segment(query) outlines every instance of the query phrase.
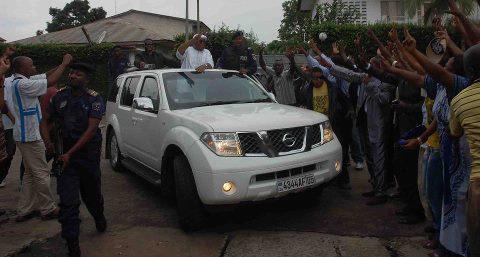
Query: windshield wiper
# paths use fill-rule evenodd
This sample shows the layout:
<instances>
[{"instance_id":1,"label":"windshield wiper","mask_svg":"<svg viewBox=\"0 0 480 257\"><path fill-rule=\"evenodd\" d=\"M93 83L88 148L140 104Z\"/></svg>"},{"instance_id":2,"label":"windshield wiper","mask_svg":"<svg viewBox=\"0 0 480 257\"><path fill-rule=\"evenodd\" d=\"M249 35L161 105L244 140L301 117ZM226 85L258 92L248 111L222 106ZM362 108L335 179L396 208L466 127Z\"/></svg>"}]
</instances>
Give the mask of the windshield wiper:
<instances>
[{"instance_id":1,"label":"windshield wiper","mask_svg":"<svg viewBox=\"0 0 480 257\"><path fill-rule=\"evenodd\" d=\"M271 102L273 101L269 98L266 98L262 99L258 99L249 101L245 101L242 103L258 103L267 102Z\"/></svg>"},{"instance_id":2,"label":"windshield wiper","mask_svg":"<svg viewBox=\"0 0 480 257\"><path fill-rule=\"evenodd\" d=\"M241 101L236 100L234 101L221 101L209 102L203 103L199 106L207 106L222 105L233 104L240 103L244 103Z\"/></svg>"}]
</instances>

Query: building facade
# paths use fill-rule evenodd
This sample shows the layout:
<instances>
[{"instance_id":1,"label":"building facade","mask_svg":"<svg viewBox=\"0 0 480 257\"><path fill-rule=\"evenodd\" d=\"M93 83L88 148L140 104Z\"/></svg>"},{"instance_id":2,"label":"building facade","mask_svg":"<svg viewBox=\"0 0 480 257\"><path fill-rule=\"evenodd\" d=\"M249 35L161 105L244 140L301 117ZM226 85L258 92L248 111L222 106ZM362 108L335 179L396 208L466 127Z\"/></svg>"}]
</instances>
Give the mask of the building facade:
<instances>
[{"instance_id":1,"label":"building facade","mask_svg":"<svg viewBox=\"0 0 480 257\"><path fill-rule=\"evenodd\" d=\"M376 23L383 22L387 23L391 22L400 23L423 23L423 15L430 5L428 2L423 4L413 17L409 17L406 10L404 0L341 0L346 4L353 7L360 12L360 19L356 22L365 24L370 23ZM317 16L316 6L327 3L330 3L334 0L301 0L300 6L300 10L311 11L313 19ZM480 16L480 9L476 6L470 17L475 20L479 20Z\"/></svg>"}]
</instances>

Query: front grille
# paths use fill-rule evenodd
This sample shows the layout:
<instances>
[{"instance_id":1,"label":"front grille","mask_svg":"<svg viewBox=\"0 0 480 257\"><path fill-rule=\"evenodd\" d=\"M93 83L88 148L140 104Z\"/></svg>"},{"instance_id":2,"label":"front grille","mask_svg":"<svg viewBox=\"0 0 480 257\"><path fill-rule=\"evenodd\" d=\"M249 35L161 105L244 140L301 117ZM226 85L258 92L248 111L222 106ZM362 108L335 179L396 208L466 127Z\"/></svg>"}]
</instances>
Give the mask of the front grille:
<instances>
[{"instance_id":1,"label":"front grille","mask_svg":"<svg viewBox=\"0 0 480 257\"><path fill-rule=\"evenodd\" d=\"M317 124L312 126L304 127L289 128L276 130L256 132L242 132L238 133L238 136L242 150L244 156L265 156L274 157L283 155L296 153L303 150L309 151L309 145L318 145L321 141L321 133L319 124ZM306 145L307 132L308 128L308 133L311 140Z\"/></svg>"},{"instance_id":2,"label":"front grille","mask_svg":"<svg viewBox=\"0 0 480 257\"><path fill-rule=\"evenodd\" d=\"M311 164L313 165L309 165L301 167L285 170L280 171L261 174L254 176L254 182L270 181L273 180L291 177L303 174L307 174L312 172L316 170L316 164Z\"/></svg>"},{"instance_id":3,"label":"front grille","mask_svg":"<svg viewBox=\"0 0 480 257\"><path fill-rule=\"evenodd\" d=\"M321 143L322 138L320 128L320 126L321 125L317 124L311 127L311 131L312 145L315 145Z\"/></svg>"},{"instance_id":4,"label":"front grille","mask_svg":"<svg viewBox=\"0 0 480 257\"><path fill-rule=\"evenodd\" d=\"M270 140L274 148L278 153L282 153L301 149L303 146L305 135L305 127L299 127L297 128L285 129L268 131L267 133ZM292 135L295 139L295 143L291 146L287 146L283 139L284 139L285 135Z\"/></svg>"},{"instance_id":5,"label":"front grille","mask_svg":"<svg viewBox=\"0 0 480 257\"><path fill-rule=\"evenodd\" d=\"M257 133L239 133L238 135L242 149L243 153L246 154L261 154L263 153L259 146L259 142L260 140Z\"/></svg>"}]
</instances>

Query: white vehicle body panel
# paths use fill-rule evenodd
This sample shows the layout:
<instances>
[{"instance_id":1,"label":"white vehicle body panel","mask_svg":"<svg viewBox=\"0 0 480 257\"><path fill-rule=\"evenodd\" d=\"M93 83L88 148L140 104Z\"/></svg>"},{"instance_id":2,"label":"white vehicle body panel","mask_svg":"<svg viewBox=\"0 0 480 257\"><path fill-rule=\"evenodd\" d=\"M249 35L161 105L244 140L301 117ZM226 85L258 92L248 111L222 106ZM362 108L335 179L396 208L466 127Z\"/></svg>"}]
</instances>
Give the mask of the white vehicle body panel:
<instances>
[{"instance_id":1,"label":"white vehicle body panel","mask_svg":"<svg viewBox=\"0 0 480 257\"><path fill-rule=\"evenodd\" d=\"M209 106L170 111L161 75L166 72L177 72L186 70L156 70L134 72L121 75L118 80L121 86L115 102L107 102L107 122L117 137L119 147L125 157L131 158L159 173L162 171L162 160L167 146L174 145L180 149L187 158L192 169L200 199L205 204L211 205L239 203L245 201L254 201L284 196L290 192L278 193L276 186L277 179L258 182L254 181L256 175L281 171L315 164L315 169L310 172L315 178L315 187L335 177L338 173L335 168L335 162L341 163L342 156L340 143L336 137L328 143L304 152L271 158L266 156L248 157L222 157L211 151L200 139L203 134L209 132L256 132L310 126L326 121L327 116L308 110L274 103L247 103ZM160 96L160 104L158 113L152 113L121 105L120 100L126 78L140 76L134 97L138 97L144 77L148 76L156 79ZM228 181L234 182L237 190L234 194L228 195L222 192L222 184Z\"/></svg>"}]
</instances>

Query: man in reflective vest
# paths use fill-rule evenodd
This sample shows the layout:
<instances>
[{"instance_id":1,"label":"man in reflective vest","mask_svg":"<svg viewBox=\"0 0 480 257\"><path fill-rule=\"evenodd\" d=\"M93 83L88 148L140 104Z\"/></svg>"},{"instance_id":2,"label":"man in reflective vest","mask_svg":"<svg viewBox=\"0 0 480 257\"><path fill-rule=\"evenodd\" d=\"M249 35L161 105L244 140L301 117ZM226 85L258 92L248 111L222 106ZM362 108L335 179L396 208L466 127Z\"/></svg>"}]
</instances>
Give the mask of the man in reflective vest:
<instances>
[{"instance_id":1,"label":"man in reflective vest","mask_svg":"<svg viewBox=\"0 0 480 257\"><path fill-rule=\"evenodd\" d=\"M38 98L47 92L47 86L55 85L72 59L71 54L66 54L63 58L62 63L56 68L46 73L38 75L32 59L25 56L16 57L13 61L12 65L15 73L14 77L12 90L13 110L11 111L15 119L13 134L18 148L20 150L25 166L25 172L16 221L21 222L25 221L33 217L36 210L39 210L43 220L53 219L58 217L58 209L55 203L50 187L50 171L45 156L46 145L44 145L40 131L40 123L42 116Z\"/></svg>"}]
</instances>

